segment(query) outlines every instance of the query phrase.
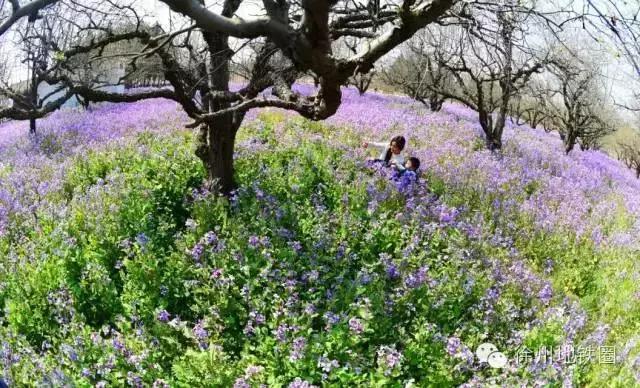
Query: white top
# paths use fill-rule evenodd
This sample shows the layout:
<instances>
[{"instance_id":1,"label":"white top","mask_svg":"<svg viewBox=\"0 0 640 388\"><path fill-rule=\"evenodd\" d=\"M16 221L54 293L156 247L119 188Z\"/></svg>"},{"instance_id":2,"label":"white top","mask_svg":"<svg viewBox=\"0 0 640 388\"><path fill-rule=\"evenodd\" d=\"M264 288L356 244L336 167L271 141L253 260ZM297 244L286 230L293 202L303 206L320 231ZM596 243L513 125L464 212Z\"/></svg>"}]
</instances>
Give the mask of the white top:
<instances>
[{"instance_id":1,"label":"white top","mask_svg":"<svg viewBox=\"0 0 640 388\"><path fill-rule=\"evenodd\" d=\"M388 163L391 165L395 164L396 167L400 170L404 170L405 159L402 152L398 154L391 154L391 158ZM381 153L378 159L384 160L387 152L390 147L390 143L372 142L366 142L371 146L372 146L381 150Z\"/></svg>"}]
</instances>

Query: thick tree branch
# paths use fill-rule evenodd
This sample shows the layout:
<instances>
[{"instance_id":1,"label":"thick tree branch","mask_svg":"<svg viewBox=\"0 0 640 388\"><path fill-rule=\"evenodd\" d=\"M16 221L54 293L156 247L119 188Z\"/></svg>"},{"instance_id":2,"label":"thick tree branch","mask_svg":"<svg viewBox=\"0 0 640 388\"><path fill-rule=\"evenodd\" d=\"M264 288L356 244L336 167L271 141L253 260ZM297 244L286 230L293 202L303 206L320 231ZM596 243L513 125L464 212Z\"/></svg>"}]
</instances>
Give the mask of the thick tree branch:
<instances>
[{"instance_id":1,"label":"thick tree branch","mask_svg":"<svg viewBox=\"0 0 640 388\"><path fill-rule=\"evenodd\" d=\"M58 1L59 0L40 0L32 1L25 5L21 6L17 0L13 0L15 1L11 1L12 9L12 13L7 20L0 24L0 37L6 32L16 23L22 18L26 16L32 18L36 15L38 11Z\"/></svg>"},{"instance_id":2,"label":"thick tree branch","mask_svg":"<svg viewBox=\"0 0 640 388\"><path fill-rule=\"evenodd\" d=\"M375 39L369 44L367 49L357 54L341 64L339 73L352 75L356 68L361 72L365 73L369 71L375 62L398 45L404 42L410 38L420 29L434 22L453 6L455 0L435 0L427 2L412 10L411 7L415 1L409 0L405 0L400 8L398 24L393 26L390 30Z\"/></svg>"},{"instance_id":3,"label":"thick tree branch","mask_svg":"<svg viewBox=\"0 0 640 388\"><path fill-rule=\"evenodd\" d=\"M237 17L226 17L212 12L197 0L161 0L166 4L174 11L188 17L196 22L199 27L209 31L223 33L238 38L246 38L269 37L277 42L285 43L290 38L290 31L288 27L276 21L269 17L259 17L248 19L244 19Z\"/></svg>"}]
</instances>

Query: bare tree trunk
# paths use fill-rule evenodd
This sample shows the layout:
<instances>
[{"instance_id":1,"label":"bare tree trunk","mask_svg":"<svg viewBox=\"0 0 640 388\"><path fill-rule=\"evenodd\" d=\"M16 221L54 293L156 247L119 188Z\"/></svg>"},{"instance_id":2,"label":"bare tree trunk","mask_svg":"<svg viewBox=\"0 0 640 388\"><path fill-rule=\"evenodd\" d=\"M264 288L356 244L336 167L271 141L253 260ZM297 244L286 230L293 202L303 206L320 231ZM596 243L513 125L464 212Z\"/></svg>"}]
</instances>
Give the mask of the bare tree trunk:
<instances>
[{"instance_id":1,"label":"bare tree trunk","mask_svg":"<svg viewBox=\"0 0 640 388\"><path fill-rule=\"evenodd\" d=\"M437 112L441 110L443 104L443 100L437 97L432 96L429 100L429 106L431 111L433 112Z\"/></svg>"},{"instance_id":2,"label":"bare tree trunk","mask_svg":"<svg viewBox=\"0 0 640 388\"><path fill-rule=\"evenodd\" d=\"M235 188L233 155L237 130L229 119L227 123L220 121L216 123L201 125L196 154L202 161L207 173L207 181L205 185L209 188L228 194Z\"/></svg>"},{"instance_id":3,"label":"bare tree trunk","mask_svg":"<svg viewBox=\"0 0 640 388\"><path fill-rule=\"evenodd\" d=\"M562 140L565 146L565 152L567 155L573 150L575 145L577 141L577 134L578 132L572 128L569 128L569 130L567 134L566 133Z\"/></svg>"},{"instance_id":4,"label":"bare tree trunk","mask_svg":"<svg viewBox=\"0 0 640 388\"><path fill-rule=\"evenodd\" d=\"M30 128L29 132L31 135L35 135L36 133L36 119L32 118L28 121L30 121Z\"/></svg>"},{"instance_id":5,"label":"bare tree trunk","mask_svg":"<svg viewBox=\"0 0 640 388\"><path fill-rule=\"evenodd\" d=\"M509 106L509 102L511 98L513 89L512 78L512 51L513 47L512 34L512 26L510 21L502 13L497 15L502 24L501 36L505 50L505 66L503 72L503 78L499 83L502 91L501 102L496 121L494 125L490 126L491 130L491 136L487 138L489 150L493 151L501 149L502 145L501 141Z\"/></svg>"},{"instance_id":6,"label":"bare tree trunk","mask_svg":"<svg viewBox=\"0 0 640 388\"><path fill-rule=\"evenodd\" d=\"M496 151L502 149L502 136L505 124L505 116L501 113L499 113L496 122L493 126L491 133L492 133L491 137L491 141L488 145L491 151Z\"/></svg>"},{"instance_id":7,"label":"bare tree trunk","mask_svg":"<svg viewBox=\"0 0 640 388\"><path fill-rule=\"evenodd\" d=\"M569 141L565 141L565 153L568 155L574 148L575 144L575 140L567 140Z\"/></svg>"},{"instance_id":8,"label":"bare tree trunk","mask_svg":"<svg viewBox=\"0 0 640 388\"><path fill-rule=\"evenodd\" d=\"M233 155L234 151L235 139L241 120L235 121L232 112L215 117L201 127L197 154L203 162L207 172L207 180L206 185L219 191L224 194L228 194L235 188ZM233 54L228 45L228 36L218 33L203 33L204 40L207 44L210 56L206 71L208 76L208 89L212 91L229 91L230 74L229 61ZM203 99L203 105L207 107L211 113L226 109L231 106L229 102L221 101L214 101L206 96Z\"/></svg>"},{"instance_id":9,"label":"bare tree trunk","mask_svg":"<svg viewBox=\"0 0 640 388\"><path fill-rule=\"evenodd\" d=\"M486 146L489 150L493 152L501 149L502 145L501 138L502 133L502 129L497 130L498 123L493 124L493 120L491 115L484 111L479 111L479 118L480 124L485 134L485 142ZM504 122L502 124L504 127Z\"/></svg>"},{"instance_id":10,"label":"bare tree trunk","mask_svg":"<svg viewBox=\"0 0 640 388\"><path fill-rule=\"evenodd\" d=\"M539 123L537 118L537 114L536 116L535 114L530 123L530 125L532 129L536 129Z\"/></svg>"},{"instance_id":11,"label":"bare tree trunk","mask_svg":"<svg viewBox=\"0 0 640 388\"><path fill-rule=\"evenodd\" d=\"M491 151L494 152L501 150L502 146L501 138L497 136L493 135L489 136L487 136L486 143L487 148Z\"/></svg>"},{"instance_id":12,"label":"bare tree trunk","mask_svg":"<svg viewBox=\"0 0 640 388\"><path fill-rule=\"evenodd\" d=\"M38 103L38 86L37 81L36 62L34 58L32 65L31 79L30 100L32 107L36 107ZM29 132L32 136L36 134L36 118L30 118L30 128Z\"/></svg>"}]
</instances>

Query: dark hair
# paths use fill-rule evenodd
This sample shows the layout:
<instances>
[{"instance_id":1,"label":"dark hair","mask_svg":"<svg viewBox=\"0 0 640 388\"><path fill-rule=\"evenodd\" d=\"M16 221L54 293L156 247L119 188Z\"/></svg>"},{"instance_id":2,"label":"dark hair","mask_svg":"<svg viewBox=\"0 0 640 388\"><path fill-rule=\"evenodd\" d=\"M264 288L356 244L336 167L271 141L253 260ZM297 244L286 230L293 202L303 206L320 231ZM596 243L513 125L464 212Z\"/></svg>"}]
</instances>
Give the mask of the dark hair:
<instances>
[{"instance_id":1,"label":"dark hair","mask_svg":"<svg viewBox=\"0 0 640 388\"><path fill-rule=\"evenodd\" d=\"M393 138L392 138L390 142L390 145L395 142L396 144L400 149L400 150L404 149L406 142L405 138L402 136L397 136ZM390 146L387 151L384 160L387 165L391 159L392 155L391 148Z\"/></svg>"},{"instance_id":2,"label":"dark hair","mask_svg":"<svg viewBox=\"0 0 640 388\"><path fill-rule=\"evenodd\" d=\"M415 170L419 169L420 165L420 160L416 157L410 157L409 156L408 161L410 161L412 165L415 169Z\"/></svg>"}]
</instances>

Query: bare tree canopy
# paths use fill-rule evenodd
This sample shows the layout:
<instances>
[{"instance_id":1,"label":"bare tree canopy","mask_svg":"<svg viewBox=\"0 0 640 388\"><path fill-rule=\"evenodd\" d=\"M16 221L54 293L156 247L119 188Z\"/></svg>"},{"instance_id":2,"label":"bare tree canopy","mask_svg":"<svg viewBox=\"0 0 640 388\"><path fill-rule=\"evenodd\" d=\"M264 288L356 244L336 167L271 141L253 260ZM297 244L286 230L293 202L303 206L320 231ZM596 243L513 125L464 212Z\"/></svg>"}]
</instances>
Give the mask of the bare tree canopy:
<instances>
[{"instance_id":1,"label":"bare tree canopy","mask_svg":"<svg viewBox=\"0 0 640 388\"><path fill-rule=\"evenodd\" d=\"M627 1L605 0L601 1L587 0L580 19L584 30L588 32L595 41L607 44L613 43L620 51L619 56L625 58L634 71L635 81L640 81L640 21L638 17L640 13L640 1ZM640 104L638 104L639 95L636 91L634 95L635 103L619 102L615 104L630 111L640 112Z\"/></svg>"},{"instance_id":2,"label":"bare tree canopy","mask_svg":"<svg viewBox=\"0 0 640 388\"><path fill-rule=\"evenodd\" d=\"M112 0L102 2L71 0L60 0L48 8L46 16L28 21L30 42L43 50L33 62L30 92L43 82L58 87L49 99L18 92L5 82L3 93L23 102L0 110L0 116L15 119L37 119L57 109L74 96L88 102L131 102L160 96L176 101L193 121L189 126L201 128L197 153L205 164L211 182L217 181L224 192L233 188L233 166L232 158L236 132L249 108L275 107L293 110L310 119L321 120L334 114L341 103L341 86L348 84L349 80L369 72L376 61L424 27L454 15L455 0L414 1L377 1L367 4L350 1L305 1L263 0L262 15L250 17L237 16L243 0L226 0L213 7L200 0L176 1L162 0L173 11L174 19L168 31L148 28L134 1ZM151 57L159 58L168 88L129 92L114 91L111 86L120 85L139 68L142 61ZM250 44L257 48L246 84L239 89L230 86L231 64L245 46ZM317 91L311 96L300 95L292 89L293 82L309 73L318 81ZM335 55L333 48L337 42L352 37L360 39L357 50L342 56ZM125 67L126 71L116 79L100 76L103 68ZM231 37L239 47L231 47ZM262 93L270 88L269 98Z\"/></svg>"},{"instance_id":3,"label":"bare tree canopy","mask_svg":"<svg viewBox=\"0 0 640 388\"><path fill-rule=\"evenodd\" d=\"M588 149L599 148L600 139L614 131L613 114L608 111L603 92L604 88L599 70L594 64L585 63L576 58L566 57L554 59L549 67L550 71L556 78L555 86L551 89L550 100L546 105L548 117L554 129L558 130L564 142L566 154L571 152L576 144L580 144L582 150ZM558 102L552 100L557 96Z\"/></svg>"},{"instance_id":4,"label":"bare tree canopy","mask_svg":"<svg viewBox=\"0 0 640 388\"><path fill-rule=\"evenodd\" d=\"M537 128L540 124L547 130L554 129L551 121L549 105L551 101L553 93L550 85L538 78L533 78L515 97L510 104L509 113L513 121L518 125L528 124L532 128Z\"/></svg>"},{"instance_id":5,"label":"bare tree canopy","mask_svg":"<svg viewBox=\"0 0 640 388\"><path fill-rule=\"evenodd\" d=\"M640 179L640 138L636 138L631 141L627 142L619 142L617 146L617 156L620 161L625 164L625 166L633 171L638 179Z\"/></svg>"},{"instance_id":6,"label":"bare tree canopy","mask_svg":"<svg viewBox=\"0 0 640 388\"><path fill-rule=\"evenodd\" d=\"M275 107L294 111L311 120L322 120L334 114L341 104L341 86L355 83L364 91L371 82L371 72L377 61L427 27L430 32L405 45L414 58L419 58L416 69L429 80L411 81L411 94L427 96L433 110L438 110L445 98L458 101L477 111L489 150L500 150L506 118L513 106L514 99L535 73L543 70L548 54L528 38L539 29L550 30L554 34L576 16L561 9L543 11L535 2L508 1L499 3L455 0L370 0L366 2L349 0L311 1L263 0L260 7L249 16L241 9L249 3L241 0L226 0L213 3L202 0L160 0L170 9L171 23L150 27L140 9L140 2L132 0L70 0L21 2L0 0L2 25L6 32L12 25L20 40L29 72L28 86L18 90L7 81L0 85L0 95L15 101L11 106L0 106L0 117L33 121L48 114L75 97L84 104L92 102L129 102L158 97L175 100L192 120L189 126L200 130L196 152L206 167L210 182L216 181L226 193L233 188L233 152L236 133L249 109ZM168 87L129 91L119 88L150 65L160 69L159 74ZM295 81L309 76L317 82L313 95L302 95L291 88ZM231 72L242 73L246 81L242 86L231 85ZM55 86L46 96L38 95L37 88L44 83ZM250 60L246 59L249 46L253 49ZM30 17L21 19L28 9Z\"/></svg>"},{"instance_id":7,"label":"bare tree canopy","mask_svg":"<svg viewBox=\"0 0 640 388\"><path fill-rule=\"evenodd\" d=\"M401 54L383 73L383 79L387 84L400 88L405 94L429 107L431 111L440 111L445 98L438 90L450 90L454 89L453 76L449 70L439 64L449 62L448 53L438 48L449 46L453 43L450 36L439 29L427 28L417 34L405 44L404 49Z\"/></svg>"},{"instance_id":8,"label":"bare tree canopy","mask_svg":"<svg viewBox=\"0 0 640 388\"><path fill-rule=\"evenodd\" d=\"M427 65L434 59L438 64L430 66L439 73L443 72L451 78L453 85L443 82L426 82L422 84L441 97L457 101L478 112L478 118L485 135L486 145L491 150L499 150L502 146L502 135L511 101L529 81L532 75L543 70L548 56L548 47L537 47L527 40L532 31L541 25L559 26L535 9L523 7L518 2L508 2L490 7L462 7L461 19L443 28L447 40L427 39L418 48Z\"/></svg>"},{"instance_id":9,"label":"bare tree canopy","mask_svg":"<svg viewBox=\"0 0 640 388\"><path fill-rule=\"evenodd\" d=\"M601 41L603 36L610 38L612 41L617 42L622 51L634 68L638 76L640 76L640 20L637 19L640 12L640 2L623 2L612 0L597 1L591 0L587 0L585 4L585 8L581 19L586 30L597 40Z\"/></svg>"}]
</instances>

